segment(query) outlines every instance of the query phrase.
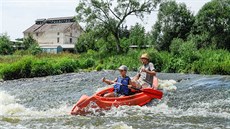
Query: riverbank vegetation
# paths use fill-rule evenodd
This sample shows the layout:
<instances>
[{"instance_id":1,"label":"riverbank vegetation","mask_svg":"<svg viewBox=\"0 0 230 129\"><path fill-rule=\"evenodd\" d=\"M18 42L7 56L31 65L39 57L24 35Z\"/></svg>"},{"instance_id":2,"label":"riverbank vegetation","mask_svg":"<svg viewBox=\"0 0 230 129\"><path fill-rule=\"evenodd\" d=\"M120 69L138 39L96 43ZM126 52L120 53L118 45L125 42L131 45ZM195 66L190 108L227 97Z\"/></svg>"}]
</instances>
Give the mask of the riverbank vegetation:
<instances>
[{"instance_id":1,"label":"riverbank vegetation","mask_svg":"<svg viewBox=\"0 0 230 129\"><path fill-rule=\"evenodd\" d=\"M50 75L56 75L64 73L75 72L82 70L91 70L114 69L118 68L122 64L128 65L129 70L137 70L140 65L139 57L143 53L149 53L151 60L154 64L157 70L163 72L195 73L196 74L213 74L230 75L230 69L230 2L226 0L213 0L205 4L195 16L184 3L177 3L174 1L164 1L156 0L152 4L151 1L144 3L137 1L117 1L116 7L111 8L111 1L104 2L92 1L81 1L76 10L77 14L76 19L79 22L86 22L86 28L85 33L81 35L75 46L76 54L65 53L57 54L52 54L42 53L35 40L31 36L23 40L24 50L15 50L10 46L8 37L5 35L0 36L0 54L6 56L0 56L0 77L5 80L10 79L45 76ZM143 26L138 23L130 28L125 27L125 19L130 15L135 15L139 18L144 18L144 14L155 10L159 4L158 18L151 31L147 33ZM133 45L135 49L129 47Z\"/></svg>"},{"instance_id":2,"label":"riverbank vegetation","mask_svg":"<svg viewBox=\"0 0 230 129\"><path fill-rule=\"evenodd\" d=\"M185 48L190 46L186 45L181 47L173 52L162 51L160 52L156 50L151 49L141 50L129 50L126 54L112 55L108 53L106 55L89 49L87 53L79 54L61 53L63 54L50 54L28 55L20 56L22 55L0 56L0 76L5 80L22 78L37 77L45 76L50 75L56 75L64 73L77 72L80 70L89 71L94 70L98 70L98 71L103 69L108 70L113 70L117 69L120 65L124 64L128 66L130 70L134 71L138 69L141 64L139 58L141 54L146 52L150 54L151 60L155 65L157 71L166 72L188 73L203 74L218 74L225 75L230 74L230 53L226 50L201 49L196 51L193 51L190 49Z\"/></svg>"}]
</instances>

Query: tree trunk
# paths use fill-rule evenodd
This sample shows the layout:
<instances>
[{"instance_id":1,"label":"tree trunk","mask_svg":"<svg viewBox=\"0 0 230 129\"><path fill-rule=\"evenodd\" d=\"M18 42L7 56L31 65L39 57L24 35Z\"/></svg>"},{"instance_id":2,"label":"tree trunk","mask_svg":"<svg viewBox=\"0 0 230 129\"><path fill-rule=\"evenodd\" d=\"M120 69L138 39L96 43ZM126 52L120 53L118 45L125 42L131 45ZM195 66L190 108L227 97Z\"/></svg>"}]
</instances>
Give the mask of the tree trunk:
<instances>
[{"instance_id":1,"label":"tree trunk","mask_svg":"<svg viewBox=\"0 0 230 129\"><path fill-rule=\"evenodd\" d=\"M116 40L116 45L117 53L120 53L121 51L120 41L119 34L115 34L114 36Z\"/></svg>"}]
</instances>

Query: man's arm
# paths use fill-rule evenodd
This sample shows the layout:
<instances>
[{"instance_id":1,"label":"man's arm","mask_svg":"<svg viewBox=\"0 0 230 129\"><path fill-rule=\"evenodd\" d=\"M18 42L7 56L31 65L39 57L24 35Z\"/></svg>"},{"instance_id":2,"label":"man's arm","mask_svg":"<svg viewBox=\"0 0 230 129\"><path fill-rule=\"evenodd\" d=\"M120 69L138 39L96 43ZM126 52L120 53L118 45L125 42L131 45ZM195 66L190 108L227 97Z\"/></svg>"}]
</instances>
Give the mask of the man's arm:
<instances>
[{"instance_id":1,"label":"man's arm","mask_svg":"<svg viewBox=\"0 0 230 129\"><path fill-rule=\"evenodd\" d=\"M147 73L148 74L152 75L150 76L155 76L156 74L156 72L155 71L151 71L144 69L142 71Z\"/></svg>"},{"instance_id":2,"label":"man's arm","mask_svg":"<svg viewBox=\"0 0 230 129\"><path fill-rule=\"evenodd\" d=\"M156 74L154 66L152 63L149 63L149 69L142 69L142 72L146 72L146 73L151 75L152 76L156 76Z\"/></svg>"},{"instance_id":3,"label":"man's arm","mask_svg":"<svg viewBox=\"0 0 230 129\"><path fill-rule=\"evenodd\" d=\"M132 87L132 82L130 78L128 86L129 89L132 89L133 85Z\"/></svg>"},{"instance_id":4,"label":"man's arm","mask_svg":"<svg viewBox=\"0 0 230 129\"><path fill-rule=\"evenodd\" d=\"M131 80L136 81L140 78L140 73L137 73L133 78L133 79Z\"/></svg>"}]
</instances>

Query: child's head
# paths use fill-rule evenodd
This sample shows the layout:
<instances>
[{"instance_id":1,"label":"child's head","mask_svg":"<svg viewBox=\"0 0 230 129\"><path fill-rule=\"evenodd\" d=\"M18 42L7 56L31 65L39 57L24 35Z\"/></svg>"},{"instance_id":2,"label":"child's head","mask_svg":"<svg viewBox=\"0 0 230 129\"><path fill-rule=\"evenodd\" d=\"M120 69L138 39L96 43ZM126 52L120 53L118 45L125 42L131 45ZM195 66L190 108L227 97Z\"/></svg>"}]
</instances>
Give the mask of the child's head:
<instances>
[{"instance_id":1,"label":"child's head","mask_svg":"<svg viewBox=\"0 0 230 129\"><path fill-rule=\"evenodd\" d=\"M118 69L120 73L120 75L124 77L124 75L125 77L128 69L127 66L123 65L118 68Z\"/></svg>"}]
</instances>

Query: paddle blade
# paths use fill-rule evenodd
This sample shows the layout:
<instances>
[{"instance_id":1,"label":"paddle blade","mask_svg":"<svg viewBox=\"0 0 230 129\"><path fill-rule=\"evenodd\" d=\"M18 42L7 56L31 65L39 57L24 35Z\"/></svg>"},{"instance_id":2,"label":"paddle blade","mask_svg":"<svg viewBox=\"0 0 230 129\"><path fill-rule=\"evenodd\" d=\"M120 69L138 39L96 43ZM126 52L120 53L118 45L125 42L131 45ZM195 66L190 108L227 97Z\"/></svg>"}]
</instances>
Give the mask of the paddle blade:
<instances>
[{"instance_id":1,"label":"paddle blade","mask_svg":"<svg viewBox=\"0 0 230 129\"><path fill-rule=\"evenodd\" d=\"M152 87L156 89L158 88L158 78L155 76L154 75L153 82L153 86Z\"/></svg>"},{"instance_id":2,"label":"paddle blade","mask_svg":"<svg viewBox=\"0 0 230 129\"><path fill-rule=\"evenodd\" d=\"M161 91L152 89L153 88L145 88L140 90L153 98L160 99L162 98L163 94Z\"/></svg>"}]
</instances>

